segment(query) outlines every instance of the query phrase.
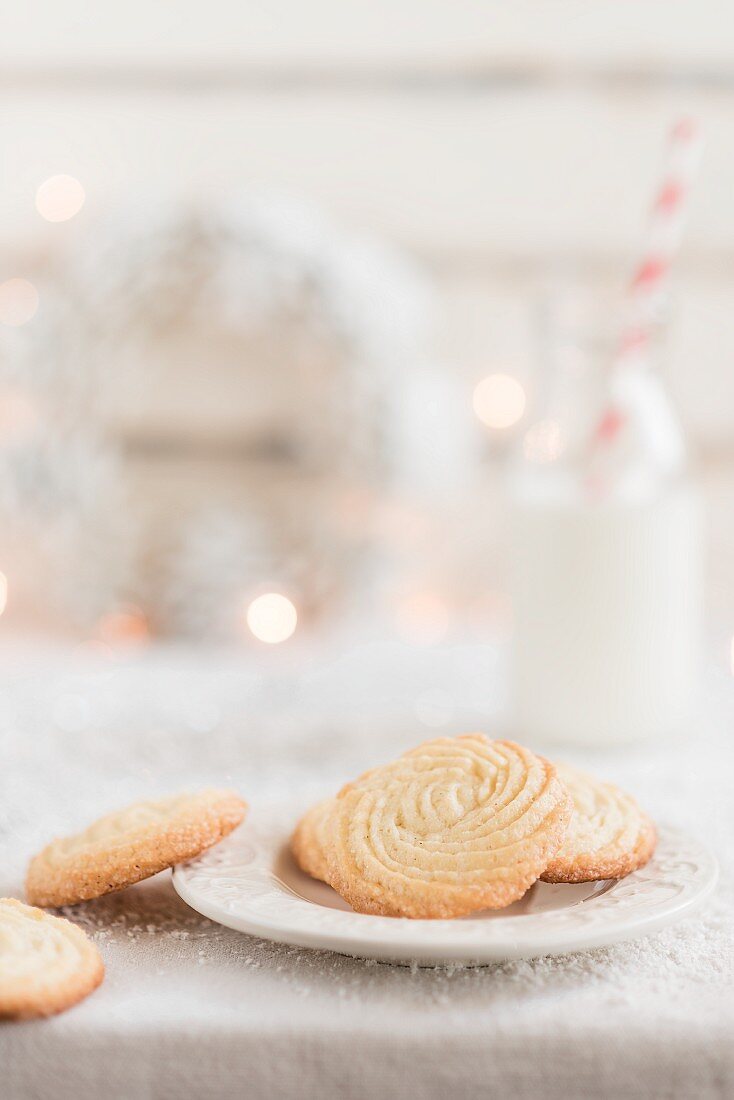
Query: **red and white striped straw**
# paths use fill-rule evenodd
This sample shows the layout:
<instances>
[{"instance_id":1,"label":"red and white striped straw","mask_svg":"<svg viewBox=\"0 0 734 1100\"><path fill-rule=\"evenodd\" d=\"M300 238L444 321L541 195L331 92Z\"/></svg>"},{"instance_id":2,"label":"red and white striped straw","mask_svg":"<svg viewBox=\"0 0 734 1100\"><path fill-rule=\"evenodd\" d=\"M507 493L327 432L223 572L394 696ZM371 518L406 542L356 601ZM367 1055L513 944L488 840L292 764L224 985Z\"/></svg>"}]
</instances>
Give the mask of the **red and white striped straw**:
<instances>
[{"instance_id":1,"label":"red and white striped straw","mask_svg":"<svg viewBox=\"0 0 734 1100\"><path fill-rule=\"evenodd\" d=\"M697 176L703 147L701 130L696 121L690 118L681 118L672 128L661 180L653 202L645 248L628 290L626 316L613 369L618 370L631 366L643 366L651 337L660 319L660 312L667 293L671 266L679 250L689 206L689 197ZM612 406L604 411L595 429L594 441L598 443L609 442L616 436L624 422L623 414Z\"/></svg>"}]
</instances>

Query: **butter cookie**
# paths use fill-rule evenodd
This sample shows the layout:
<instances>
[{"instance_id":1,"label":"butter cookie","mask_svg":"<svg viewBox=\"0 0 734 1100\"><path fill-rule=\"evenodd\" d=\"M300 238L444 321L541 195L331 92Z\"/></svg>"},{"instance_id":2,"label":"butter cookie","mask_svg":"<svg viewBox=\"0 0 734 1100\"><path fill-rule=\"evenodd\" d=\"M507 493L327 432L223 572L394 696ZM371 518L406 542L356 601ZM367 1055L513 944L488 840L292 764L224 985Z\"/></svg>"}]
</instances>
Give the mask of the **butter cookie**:
<instances>
[{"instance_id":1,"label":"butter cookie","mask_svg":"<svg viewBox=\"0 0 734 1100\"><path fill-rule=\"evenodd\" d=\"M81 833L53 841L31 861L26 880L26 891L29 902L42 906L61 906L95 898L138 882L180 862L193 858L225 837L245 818L246 804L235 792L209 789L153 801L140 802L100 818Z\"/></svg>"},{"instance_id":2,"label":"butter cookie","mask_svg":"<svg viewBox=\"0 0 734 1100\"><path fill-rule=\"evenodd\" d=\"M93 991L103 979L104 967L99 951L81 929L67 920L49 914L11 898L1 898L0 903L0 1019L26 1019L53 1014L72 1006Z\"/></svg>"},{"instance_id":3,"label":"butter cookie","mask_svg":"<svg viewBox=\"0 0 734 1100\"><path fill-rule=\"evenodd\" d=\"M558 764L558 776L571 797L574 809L564 841L540 877L544 881L554 883L575 883L623 877L647 863L655 850L656 830L650 818L642 812L633 798L611 783L602 782L565 764Z\"/></svg>"},{"instance_id":4,"label":"butter cookie","mask_svg":"<svg viewBox=\"0 0 734 1100\"><path fill-rule=\"evenodd\" d=\"M359 912L411 918L452 918L483 909L501 909L521 897L538 878L561 845L572 811L571 800L556 775L554 766L521 745L476 734L430 740L388 764L365 773L338 794L329 823L327 853L329 882Z\"/></svg>"}]
</instances>

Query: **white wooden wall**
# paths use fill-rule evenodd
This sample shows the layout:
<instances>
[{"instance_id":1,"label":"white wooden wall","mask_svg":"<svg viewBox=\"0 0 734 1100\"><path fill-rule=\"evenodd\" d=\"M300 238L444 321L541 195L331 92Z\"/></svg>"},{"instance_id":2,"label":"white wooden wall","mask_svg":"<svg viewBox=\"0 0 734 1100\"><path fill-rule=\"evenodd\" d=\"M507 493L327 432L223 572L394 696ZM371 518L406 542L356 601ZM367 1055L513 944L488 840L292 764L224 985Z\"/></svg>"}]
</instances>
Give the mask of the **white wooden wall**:
<instances>
[{"instance_id":1,"label":"white wooden wall","mask_svg":"<svg viewBox=\"0 0 734 1100\"><path fill-rule=\"evenodd\" d=\"M734 443L734 15L730 0L482 0L176 0L129 0L123 5L87 0L28 0L4 6L0 39L2 182L0 188L0 280L16 274L23 257L56 246L78 227L43 224L34 209L34 189L50 174L68 171L86 186L85 220L125 202L144 204L152 193L201 195L253 187L306 194L346 223L374 230L403 245L423 261L438 282L441 303L437 340L442 356L470 381L496 368L528 374L534 293L549 271L571 259L592 282L622 281L634 254L667 127L681 109L701 117L709 143L676 281L677 308L667 367L682 413L705 453L728 453Z\"/></svg>"}]
</instances>

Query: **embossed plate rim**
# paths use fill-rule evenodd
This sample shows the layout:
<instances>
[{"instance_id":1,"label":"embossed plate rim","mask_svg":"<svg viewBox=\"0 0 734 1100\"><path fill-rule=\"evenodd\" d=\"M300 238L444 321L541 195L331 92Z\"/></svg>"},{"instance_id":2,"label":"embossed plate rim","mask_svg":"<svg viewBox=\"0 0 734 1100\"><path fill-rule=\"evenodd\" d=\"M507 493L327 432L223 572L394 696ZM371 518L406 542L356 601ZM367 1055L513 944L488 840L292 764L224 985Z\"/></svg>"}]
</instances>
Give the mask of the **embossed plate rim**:
<instances>
[{"instance_id":1,"label":"embossed plate rim","mask_svg":"<svg viewBox=\"0 0 734 1100\"><path fill-rule=\"evenodd\" d=\"M389 962L416 962L427 966L445 963L481 964L591 949L648 935L690 914L712 894L719 874L716 859L700 842L677 829L660 827L657 853L647 866L585 901L549 911L508 916L501 919L411 920L367 915L322 906L295 893L275 875L275 866L291 830L293 813L270 806L265 810L252 810L249 820L227 839L197 859L174 868L173 884L180 897L195 910L226 927L278 942ZM288 821L287 828L275 823Z\"/></svg>"}]
</instances>

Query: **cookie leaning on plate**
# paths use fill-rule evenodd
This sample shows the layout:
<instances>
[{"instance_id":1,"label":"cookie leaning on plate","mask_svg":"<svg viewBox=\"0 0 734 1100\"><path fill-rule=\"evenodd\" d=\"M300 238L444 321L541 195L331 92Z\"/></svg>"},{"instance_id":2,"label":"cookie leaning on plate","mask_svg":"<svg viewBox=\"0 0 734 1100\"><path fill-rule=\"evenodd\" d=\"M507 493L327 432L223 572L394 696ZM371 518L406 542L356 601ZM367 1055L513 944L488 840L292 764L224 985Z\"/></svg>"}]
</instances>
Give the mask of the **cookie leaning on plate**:
<instances>
[{"instance_id":1,"label":"cookie leaning on plate","mask_svg":"<svg viewBox=\"0 0 734 1100\"><path fill-rule=\"evenodd\" d=\"M243 820L247 808L245 802L233 791L203 790L196 793L137 803L101 818L77 835L53 841L31 861L26 880L27 897L31 903L42 906L60 906L94 898L123 888L197 855L226 836Z\"/></svg>"},{"instance_id":2,"label":"cookie leaning on plate","mask_svg":"<svg viewBox=\"0 0 734 1100\"><path fill-rule=\"evenodd\" d=\"M648 862L655 849L656 831L652 822L639 808L633 798L612 784L602 782L567 765L561 763L557 768L559 778L573 799L574 811L563 843L541 876L543 881L554 883L575 883L624 877Z\"/></svg>"},{"instance_id":3,"label":"cookie leaning on plate","mask_svg":"<svg viewBox=\"0 0 734 1100\"><path fill-rule=\"evenodd\" d=\"M519 898L537 880L561 844L573 809L570 799L549 762L511 741L492 741L480 733L428 741L388 765L374 769L341 790L331 811L326 852L330 884L359 912L427 919L452 918L487 908L503 908Z\"/></svg>"},{"instance_id":4,"label":"cookie leaning on plate","mask_svg":"<svg viewBox=\"0 0 734 1100\"><path fill-rule=\"evenodd\" d=\"M73 1005L93 991L104 978L104 966L98 950L81 929L67 920L49 914L14 899L2 898L0 902L0 1019L26 1019L53 1014Z\"/></svg>"}]
</instances>

